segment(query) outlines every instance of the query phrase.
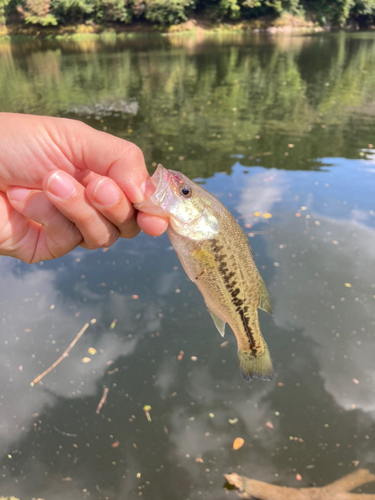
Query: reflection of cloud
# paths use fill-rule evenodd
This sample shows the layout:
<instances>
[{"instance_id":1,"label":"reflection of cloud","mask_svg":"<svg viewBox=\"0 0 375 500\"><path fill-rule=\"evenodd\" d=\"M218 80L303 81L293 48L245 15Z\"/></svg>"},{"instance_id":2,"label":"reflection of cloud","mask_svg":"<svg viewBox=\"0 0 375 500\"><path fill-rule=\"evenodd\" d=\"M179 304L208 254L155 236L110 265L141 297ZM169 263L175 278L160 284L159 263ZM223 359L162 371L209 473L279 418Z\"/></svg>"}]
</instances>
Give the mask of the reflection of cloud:
<instances>
[{"instance_id":1,"label":"reflection of cloud","mask_svg":"<svg viewBox=\"0 0 375 500\"><path fill-rule=\"evenodd\" d=\"M252 214L255 212L259 211L264 213L272 211L274 204L282 201L283 193L288 189L287 178L284 172L273 169L266 172L263 171L248 178L246 185L241 191L240 203L236 207L238 212L243 215Z\"/></svg>"},{"instance_id":2,"label":"reflection of cloud","mask_svg":"<svg viewBox=\"0 0 375 500\"><path fill-rule=\"evenodd\" d=\"M212 498L219 497L222 492L221 474L223 470L215 469L215 462L226 463L227 470L236 470L237 465L241 468L240 464L246 464L242 473L248 472L251 476L270 481L274 479L276 471L267 458L262 458L256 450L257 443L261 441L261 447L270 452L275 449L278 438L277 431L268 432L264 424L274 415L269 404L263 401L263 393L252 391L246 400L244 396L244 391L238 391L239 399L234 393L234 388L229 381L222 380L218 387L208 367L204 366L195 368L188 380L187 391L193 403L188 410L185 406L174 406L171 411L170 419L171 425L169 432L176 460L181 463L191 478L191 491L190 498L199 498L198 490L202 489L202 484L211 477L214 481L210 489ZM232 450L233 439L238 436L247 436L244 448L239 453ZM228 419L238 419L237 423L231 424Z\"/></svg>"},{"instance_id":3,"label":"reflection of cloud","mask_svg":"<svg viewBox=\"0 0 375 500\"><path fill-rule=\"evenodd\" d=\"M82 298L78 318L56 287L55 280L58 276L58 272L46 269L38 265L30 267L21 277L17 272L18 262L14 259L0 258L0 269L2 280L7 285L0 288L0 304L2 304L3 316L1 321L0 342L3 347L0 354L0 374L2 401L0 429L0 440L2 453L7 453L7 446L25 436L36 416L41 414L46 406L54 406L58 397L69 398L81 398L85 396L96 394L99 380L108 370L107 362L133 353L140 338L145 332L153 331L161 325L154 304L144 308L142 324L138 321L137 313L139 306L129 297L124 297L116 293L109 294L108 300L85 302L88 296L92 301L92 294L82 283L76 290ZM73 339L87 319L104 317L104 312L109 312L111 318L117 318L119 326L124 325L131 338L125 338L114 331L110 330L109 325L105 327L94 325L82 337L66 359L54 370L43 379L43 384L30 388L30 382L58 358ZM87 351L89 347L94 347L98 352L87 365L81 362L82 358L88 355Z\"/></svg>"},{"instance_id":4,"label":"reflection of cloud","mask_svg":"<svg viewBox=\"0 0 375 500\"><path fill-rule=\"evenodd\" d=\"M367 218L360 212L350 214L354 217L349 220L336 220L309 212L310 219L300 220L298 224L291 216L283 221L282 243L287 242L286 248L279 250L275 244L272 258L280 264L277 270L277 276L270 287L271 295L276 298L274 306L274 322L283 328L294 326L303 329L304 335L312 338L316 344L315 354L320 366L320 374L325 382L325 388L335 399L337 403L347 410L358 408L375 416L375 400L369 396L375 383L375 370L373 362L373 339L372 335L375 310L375 278L372 270L375 257L375 231L361 223Z\"/></svg>"},{"instance_id":5,"label":"reflection of cloud","mask_svg":"<svg viewBox=\"0 0 375 500\"><path fill-rule=\"evenodd\" d=\"M168 395L172 392L172 388L176 381L177 368L175 360L166 360L161 366L157 376L157 380L155 384L158 388L162 399L166 399Z\"/></svg>"}]
</instances>

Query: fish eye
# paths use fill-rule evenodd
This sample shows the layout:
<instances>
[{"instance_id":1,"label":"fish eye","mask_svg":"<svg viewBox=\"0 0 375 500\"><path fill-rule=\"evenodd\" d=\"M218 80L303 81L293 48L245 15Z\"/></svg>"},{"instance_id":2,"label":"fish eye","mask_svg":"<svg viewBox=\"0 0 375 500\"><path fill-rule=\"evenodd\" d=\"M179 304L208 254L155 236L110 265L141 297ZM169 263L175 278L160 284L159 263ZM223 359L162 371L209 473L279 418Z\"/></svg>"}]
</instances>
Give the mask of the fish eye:
<instances>
[{"instance_id":1,"label":"fish eye","mask_svg":"<svg viewBox=\"0 0 375 500\"><path fill-rule=\"evenodd\" d=\"M188 186L185 184L184 184L180 186L179 189L180 194L186 198L188 198L190 197L192 193L192 189Z\"/></svg>"}]
</instances>

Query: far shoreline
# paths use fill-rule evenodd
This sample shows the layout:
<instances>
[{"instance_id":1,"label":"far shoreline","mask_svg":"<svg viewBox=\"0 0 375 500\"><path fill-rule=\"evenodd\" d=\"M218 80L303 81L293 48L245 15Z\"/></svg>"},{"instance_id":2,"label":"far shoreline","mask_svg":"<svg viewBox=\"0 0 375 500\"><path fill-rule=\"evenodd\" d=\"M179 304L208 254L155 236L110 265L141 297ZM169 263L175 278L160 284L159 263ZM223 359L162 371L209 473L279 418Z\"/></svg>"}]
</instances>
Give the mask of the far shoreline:
<instances>
[{"instance_id":1,"label":"far shoreline","mask_svg":"<svg viewBox=\"0 0 375 500\"><path fill-rule=\"evenodd\" d=\"M138 35L156 34L163 35L188 34L197 34L251 33L286 34L305 33L316 33L334 31L358 31L360 27L351 25L344 28L329 26L323 27L303 17L298 17L290 15L286 15L276 18L263 18L225 22L214 22L204 19L193 18L184 23L170 26L153 25L146 22L140 22L129 24L109 24L97 25L93 23L50 27L42 27L38 25L8 25L0 27L0 39L13 38L56 39L90 35L99 36ZM375 27L370 27L365 31L372 31Z\"/></svg>"}]
</instances>

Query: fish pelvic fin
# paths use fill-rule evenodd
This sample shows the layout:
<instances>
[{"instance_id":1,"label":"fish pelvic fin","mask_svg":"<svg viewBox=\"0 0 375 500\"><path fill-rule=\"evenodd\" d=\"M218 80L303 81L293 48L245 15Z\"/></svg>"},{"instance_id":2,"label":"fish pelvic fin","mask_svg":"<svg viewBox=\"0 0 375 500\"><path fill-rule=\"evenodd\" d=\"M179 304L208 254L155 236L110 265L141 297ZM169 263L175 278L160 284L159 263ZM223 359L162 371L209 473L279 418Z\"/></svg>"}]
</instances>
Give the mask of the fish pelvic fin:
<instances>
[{"instance_id":1,"label":"fish pelvic fin","mask_svg":"<svg viewBox=\"0 0 375 500\"><path fill-rule=\"evenodd\" d=\"M209 311L216 327L222 337L224 337L225 333L225 325L226 323L214 312L210 309L209 310Z\"/></svg>"},{"instance_id":2,"label":"fish pelvic fin","mask_svg":"<svg viewBox=\"0 0 375 500\"><path fill-rule=\"evenodd\" d=\"M259 303L258 307L264 311L272 315L272 308L270 299L268 291L266 286L262 278L259 273L260 296L259 299Z\"/></svg>"},{"instance_id":3,"label":"fish pelvic fin","mask_svg":"<svg viewBox=\"0 0 375 500\"><path fill-rule=\"evenodd\" d=\"M250 381L254 377L269 381L273 379L273 367L272 362L267 345L266 344L263 352L257 352L246 350L238 350L239 364L241 374L245 380Z\"/></svg>"}]
</instances>

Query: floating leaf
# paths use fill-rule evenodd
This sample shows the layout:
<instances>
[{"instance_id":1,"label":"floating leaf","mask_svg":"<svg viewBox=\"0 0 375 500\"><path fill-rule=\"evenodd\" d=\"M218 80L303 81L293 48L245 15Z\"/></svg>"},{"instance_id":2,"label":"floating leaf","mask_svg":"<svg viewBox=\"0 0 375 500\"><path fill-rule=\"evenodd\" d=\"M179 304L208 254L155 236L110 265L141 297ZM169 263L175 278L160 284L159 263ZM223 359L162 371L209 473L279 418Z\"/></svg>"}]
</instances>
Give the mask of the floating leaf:
<instances>
[{"instance_id":1,"label":"floating leaf","mask_svg":"<svg viewBox=\"0 0 375 500\"><path fill-rule=\"evenodd\" d=\"M345 283L345 287L350 288L353 286L349 283Z\"/></svg>"},{"instance_id":2,"label":"floating leaf","mask_svg":"<svg viewBox=\"0 0 375 500\"><path fill-rule=\"evenodd\" d=\"M272 214L270 213L264 213L263 216L263 218L267 219L272 218Z\"/></svg>"},{"instance_id":3,"label":"floating leaf","mask_svg":"<svg viewBox=\"0 0 375 500\"><path fill-rule=\"evenodd\" d=\"M97 352L95 348L91 347L88 349L89 354L93 355L97 353L95 352Z\"/></svg>"},{"instance_id":4,"label":"floating leaf","mask_svg":"<svg viewBox=\"0 0 375 500\"><path fill-rule=\"evenodd\" d=\"M233 443L233 449L236 450L240 449L244 444L245 440L242 438L239 437L235 439Z\"/></svg>"},{"instance_id":5,"label":"floating leaf","mask_svg":"<svg viewBox=\"0 0 375 500\"><path fill-rule=\"evenodd\" d=\"M178 357L177 358L178 361L181 361L182 360L184 355L184 351L181 350L179 353Z\"/></svg>"},{"instance_id":6,"label":"floating leaf","mask_svg":"<svg viewBox=\"0 0 375 500\"><path fill-rule=\"evenodd\" d=\"M91 360L92 359L88 357L84 357L82 360L83 363L89 363Z\"/></svg>"}]
</instances>

